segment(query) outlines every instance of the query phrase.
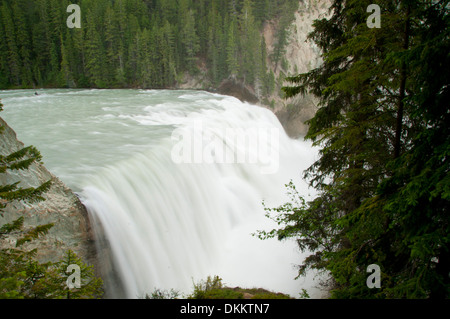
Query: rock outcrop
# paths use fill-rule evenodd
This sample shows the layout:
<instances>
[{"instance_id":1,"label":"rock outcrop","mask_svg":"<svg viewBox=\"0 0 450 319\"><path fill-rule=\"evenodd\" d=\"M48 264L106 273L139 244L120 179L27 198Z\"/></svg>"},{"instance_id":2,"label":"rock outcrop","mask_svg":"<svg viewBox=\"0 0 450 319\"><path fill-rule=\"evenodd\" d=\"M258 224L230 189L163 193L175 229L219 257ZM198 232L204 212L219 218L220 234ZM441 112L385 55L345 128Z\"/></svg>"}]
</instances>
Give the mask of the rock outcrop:
<instances>
[{"instance_id":1,"label":"rock outcrop","mask_svg":"<svg viewBox=\"0 0 450 319\"><path fill-rule=\"evenodd\" d=\"M286 49L285 58L288 62L288 70L283 70L287 76L295 75L308 72L320 66L322 63L321 51L314 42L308 39L308 35L313 31L313 26L314 20L328 17L331 4L331 0L302 0L299 9L295 14L295 19L291 26L289 43ZM300 96L278 103L282 108L276 109L275 112L286 131L288 135L294 138L305 135L308 131L308 127L305 122L313 117L317 110L318 100L311 95L304 96Z\"/></svg>"},{"instance_id":2,"label":"rock outcrop","mask_svg":"<svg viewBox=\"0 0 450 319\"><path fill-rule=\"evenodd\" d=\"M331 0L302 0L300 3L289 31L289 35L288 44L285 49L284 59L288 62L285 70L280 64L274 65L270 59L267 61L279 82L274 94L267 99L274 101L272 110L277 116L289 136L296 138L303 136L307 133L308 127L305 122L313 117L317 110L317 105L318 101L312 96L303 97L299 96L289 99L284 99L281 92L281 86L290 85L289 83L284 83L283 80L286 76L293 76L299 74L308 72L320 66L322 62L321 51L307 36L313 31L313 24L314 20L324 18L329 16L329 9L331 5ZM270 21L264 25L263 33L269 55L274 49L276 41L277 21Z\"/></svg>"},{"instance_id":3,"label":"rock outcrop","mask_svg":"<svg viewBox=\"0 0 450 319\"><path fill-rule=\"evenodd\" d=\"M252 88L246 86L241 82L236 81L231 79L222 82L219 86L216 91L221 94L225 95L229 95L235 97L244 102L248 102L254 104L259 103L259 99L253 91L252 93Z\"/></svg>"},{"instance_id":4,"label":"rock outcrop","mask_svg":"<svg viewBox=\"0 0 450 319\"><path fill-rule=\"evenodd\" d=\"M59 260L69 249L74 251L86 264L96 265L96 252L88 214L86 209L76 195L55 176L51 173L40 163L33 163L28 170L20 171L8 171L0 175L0 184L2 185L20 182L19 186L24 188L37 187L51 179L52 185L49 191L43 195L45 201L35 203L13 202L8 205L0 219L0 226L24 216L24 227L36 226L51 223L55 223L49 233L45 236L26 245L26 249L38 248L37 259L42 262ZM0 126L5 128L0 135L0 155L8 155L23 148L23 143L17 140L16 134L1 117ZM10 236L7 242L1 241L0 245L14 245L16 238Z\"/></svg>"}]
</instances>

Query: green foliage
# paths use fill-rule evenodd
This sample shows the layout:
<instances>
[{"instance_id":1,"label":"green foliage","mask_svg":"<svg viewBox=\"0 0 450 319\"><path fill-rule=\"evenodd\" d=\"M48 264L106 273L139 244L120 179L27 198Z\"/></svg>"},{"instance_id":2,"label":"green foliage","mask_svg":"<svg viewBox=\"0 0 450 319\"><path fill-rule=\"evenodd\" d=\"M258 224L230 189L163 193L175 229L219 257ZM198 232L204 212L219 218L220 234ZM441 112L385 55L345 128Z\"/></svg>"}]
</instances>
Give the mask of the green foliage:
<instances>
[{"instance_id":1,"label":"green foliage","mask_svg":"<svg viewBox=\"0 0 450 319\"><path fill-rule=\"evenodd\" d=\"M24 170L28 169L30 165L34 162L39 162L42 158L37 149L31 146L23 148L22 149L7 156L0 156L0 173L4 173L7 169L12 170Z\"/></svg>"},{"instance_id":2,"label":"green foliage","mask_svg":"<svg viewBox=\"0 0 450 319\"><path fill-rule=\"evenodd\" d=\"M8 202L25 200L30 202L34 202L43 200L41 195L47 191L51 186L52 181L49 181L36 188L21 188L18 183L4 185L0 185L0 214L3 215L3 212L6 207L6 203ZM6 156L0 155L0 174L6 173L9 170L27 170L34 162L40 162L42 158L38 150L35 147L31 146L23 148L18 151ZM2 135L3 126L0 132Z\"/></svg>"},{"instance_id":3,"label":"green foliage","mask_svg":"<svg viewBox=\"0 0 450 319\"><path fill-rule=\"evenodd\" d=\"M287 188L292 196L291 202L274 209L267 209L269 215L279 223L280 228L269 232L259 232L260 237L296 238L301 249L311 253L299 267L301 276L308 269L316 269L332 275L332 296L336 298L449 298L450 251L449 198L449 165L448 161L449 143L448 121L449 73L440 71L449 67L449 33L448 2L408 1L382 1L378 3L382 9L382 28L368 29L366 8L371 1L337 0L333 2L331 19L316 20L310 38L323 50L324 64L308 73L287 78L293 85L282 89L288 97L311 92L320 99L320 107L314 118L309 121L309 131L306 138L321 147L319 159L305 172L305 176L320 193L315 199L306 204L291 183ZM382 289L368 289L366 267L371 264L379 264L382 270Z\"/></svg>"},{"instance_id":4,"label":"green foliage","mask_svg":"<svg viewBox=\"0 0 450 319\"><path fill-rule=\"evenodd\" d=\"M51 187L52 181L49 181L36 188L19 188L19 183L15 183L10 185L0 186L0 199L11 202L12 201L22 201L24 200L30 202L35 202L43 200L42 194L44 193ZM6 206L1 206L6 204L0 204L0 214L2 214L3 210Z\"/></svg>"},{"instance_id":5,"label":"green foliage","mask_svg":"<svg viewBox=\"0 0 450 319\"><path fill-rule=\"evenodd\" d=\"M165 300L172 299L176 299L180 296L180 292L176 291L177 290L172 289L169 291L156 288L150 295L146 294L144 298L145 299Z\"/></svg>"},{"instance_id":6,"label":"green foliage","mask_svg":"<svg viewBox=\"0 0 450 319\"><path fill-rule=\"evenodd\" d=\"M95 275L93 266L89 266L82 261L73 251L69 250L63 258L57 263L53 265L58 271L64 282L63 288L65 293L64 297L67 299L90 299L101 298L103 293L103 281ZM80 266L81 283L81 288L74 288L70 289L67 284L70 275L67 271L68 267L75 265Z\"/></svg>"},{"instance_id":7,"label":"green foliage","mask_svg":"<svg viewBox=\"0 0 450 319\"><path fill-rule=\"evenodd\" d=\"M5 0L0 3L0 88L29 88L37 86L56 87L92 87L105 88L128 87L159 88L175 87L182 74L195 75L207 69L210 83L217 85L227 78L238 79L256 87L263 87L262 94L269 95L273 85L265 63L268 54L261 38L263 23L272 19L281 20L276 60L280 58L287 40L285 31L292 20L298 1L290 0L269 1L265 0L211 1L171 0L162 1L126 0L92 0L76 1L81 10L81 29L70 29L66 26L68 1L40 0Z\"/></svg>"},{"instance_id":8,"label":"green foliage","mask_svg":"<svg viewBox=\"0 0 450 319\"><path fill-rule=\"evenodd\" d=\"M265 293L261 293L253 295L251 299L288 299L292 299L287 295L276 293L267 292Z\"/></svg>"},{"instance_id":9,"label":"green foliage","mask_svg":"<svg viewBox=\"0 0 450 319\"><path fill-rule=\"evenodd\" d=\"M250 289L246 288L231 288L224 286L220 277L216 276L212 277L208 275L207 279L194 284L194 291L186 298L191 299L244 299L245 294L252 299L290 299L290 296L281 293L277 293L266 290L265 289L257 288Z\"/></svg>"},{"instance_id":10,"label":"green foliage","mask_svg":"<svg viewBox=\"0 0 450 319\"><path fill-rule=\"evenodd\" d=\"M188 298L191 299L214 299L220 294L219 290L223 288L222 279L218 276L213 276L215 277L208 276L206 280L203 280L197 283L194 283L194 289L192 293Z\"/></svg>"},{"instance_id":11,"label":"green foliage","mask_svg":"<svg viewBox=\"0 0 450 319\"><path fill-rule=\"evenodd\" d=\"M212 289L207 291L203 293L200 293L192 298L193 299L225 299L229 300L236 299L243 299L243 294L234 290L230 288L222 288L218 289Z\"/></svg>"},{"instance_id":12,"label":"green foliage","mask_svg":"<svg viewBox=\"0 0 450 319\"><path fill-rule=\"evenodd\" d=\"M298 8L298 3L291 1L287 1L279 7L281 17L279 22L280 26L277 30L276 38L276 42L274 44L274 49L271 55L272 61L278 66L278 62L282 62L282 58L286 51L286 46L288 45L289 31L290 26L295 17L294 14ZM286 70L286 66L281 67Z\"/></svg>"},{"instance_id":13,"label":"green foliage","mask_svg":"<svg viewBox=\"0 0 450 319\"><path fill-rule=\"evenodd\" d=\"M280 293L276 293L259 288L246 289L238 287L234 288L225 287L220 276L213 276L215 277L208 276L206 280L202 280L193 284L193 292L185 297L181 296L180 292L172 289L170 291L166 290L156 289L150 294L145 295L144 299L176 299L180 297L188 299L220 299L225 300L240 299L244 299L245 294L247 294L246 298L257 299L290 299L290 296ZM308 294L304 291L303 297L308 298Z\"/></svg>"},{"instance_id":14,"label":"green foliage","mask_svg":"<svg viewBox=\"0 0 450 319\"><path fill-rule=\"evenodd\" d=\"M51 224L41 225L42 226L37 226L34 228L25 232L22 237L17 240L16 247L19 247L27 243L39 238L40 236L47 235L49 231L54 225L52 222ZM23 227L23 219L22 222L19 218L19 222L21 222ZM13 223L15 225L17 221Z\"/></svg>"},{"instance_id":15,"label":"green foliage","mask_svg":"<svg viewBox=\"0 0 450 319\"><path fill-rule=\"evenodd\" d=\"M36 250L28 252L15 249L2 249L0 252L0 299L87 299L98 298L102 296L102 283L101 279L95 277L91 267L86 266L73 252L68 251L66 257L60 261L55 263L39 263L35 258ZM67 282L68 274L66 273L69 261L71 265L75 264L79 265L81 269L81 274L82 284L80 289L69 289Z\"/></svg>"},{"instance_id":16,"label":"green foliage","mask_svg":"<svg viewBox=\"0 0 450 319\"><path fill-rule=\"evenodd\" d=\"M68 251L65 258L55 263L40 263L35 258L38 249L28 251L21 248L24 244L46 235L54 224L49 224L26 229L24 226L24 218L22 217L10 223L3 225L0 229L0 240L5 240L11 235L20 235L16 242L16 248L4 248L0 250L0 299L74 299L97 298L102 296L102 280L95 277L92 266L88 266L79 259L74 252ZM81 273L81 288L72 290L68 288L67 281L69 274L66 272L69 265L76 265L80 266Z\"/></svg>"}]
</instances>

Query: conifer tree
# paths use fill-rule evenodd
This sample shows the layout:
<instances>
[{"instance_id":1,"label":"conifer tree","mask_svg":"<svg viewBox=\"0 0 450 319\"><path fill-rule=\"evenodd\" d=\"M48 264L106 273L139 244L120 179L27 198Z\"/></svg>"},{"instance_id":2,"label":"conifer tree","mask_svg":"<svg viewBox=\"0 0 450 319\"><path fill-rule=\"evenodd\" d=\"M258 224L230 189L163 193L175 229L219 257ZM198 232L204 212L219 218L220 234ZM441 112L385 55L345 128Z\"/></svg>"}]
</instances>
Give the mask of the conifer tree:
<instances>
[{"instance_id":1,"label":"conifer tree","mask_svg":"<svg viewBox=\"0 0 450 319\"><path fill-rule=\"evenodd\" d=\"M87 13L86 40L86 70L93 86L102 88L106 86L106 82L104 77L105 65L105 52L100 32L97 29L95 21L96 18L94 13L90 9Z\"/></svg>"},{"instance_id":2,"label":"conifer tree","mask_svg":"<svg viewBox=\"0 0 450 319\"><path fill-rule=\"evenodd\" d=\"M250 0L244 0L243 7L238 20L240 31L241 32L240 43L241 47L240 76L243 78L245 83L252 85L255 83L255 79L257 67L255 62L260 60L258 58L259 56L258 51L260 48L260 36L255 21L252 10L252 5Z\"/></svg>"},{"instance_id":3,"label":"conifer tree","mask_svg":"<svg viewBox=\"0 0 450 319\"><path fill-rule=\"evenodd\" d=\"M15 1L12 8L16 28L16 32L19 54L21 61L21 75L22 83L25 87L31 85L32 81L32 73L31 50L30 37L28 28L27 23L28 21L23 10L24 3L21 1Z\"/></svg>"},{"instance_id":4,"label":"conifer tree","mask_svg":"<svg viewBox=\"0 0 450 319\"><path fill-rule=\"evenodd\" d=\"M301 248L313 252L300 267L301 275L309 268L329 271L333 281L333 296L339 298L424 298L449 296L449 264L448 179L449 164L446 155L449 149L448 125L441 122L448 119L448 106L443 101L449 94L449 75L438 70L449 66L449 37L448 2L412 1L381 1L383 27L370 29L367 25L367 7L371 1L335 0L332 5L332 18L315 21L315 29L310 36L323 51L324 62L322 66L308 73L288 78L295 85L283 88L288 97L309 92L320 98L320 108L311 122L307 137L320 147L320 158L304 175L320 193L313 201L306 204L291 183L289 188L293 197L292 202L270 211L276 214L274 218L284 227L262 236L296 237ZM381 289L371 289L366 285L367 267L372 264L380 265L382 272Z\"/></svg>"},{"instance_id":5,"label":"conifer tree","mask_svg":"<svg viewBox=\"0 0 450 319\"><path fill-rule=\"evenodd\" d=\"M233 15L230 22L228 31L227 48L227 66L229 75L232 79L236 79L239 72L238 47L237 21L237 20Z\"/></svg>"},{"instance_id":6,"label":"conifer tree","mask_svg":"<svg viewBox=\"0 0 450 319\"><path fill-rule=\"evenodd\" d=\"M71 53L70 46L68 49L67 43L66 45L62 39L61 42L61 56L62 54L61 61L61 72L60 79L61 77L60 85L63 87L73 87L73 80L71 68L69 63L70 57L70 51Z\"/></svg>"},{"instance_id":7,"label":"conifer tree","mask_svg":"<svg viewBox=\"0 0 450 319\"><path fill-rule=\"evenodd\" d=\"M195 63L197 54L200 50L199 41L196 31L194 12L190 6L190 1L186 0L181 0L179 4L180 17L179 21L181 30L180 31L180 44L182 48L181 52L181 56L185 56L182 62L186 67L188 71L192 73L196 67Z\"/></svg>"},{"instance_id":8,"label":"conifer tree","mask_svg":"<svg viewBox=\"0 0 450 319\"><path fill-rule=\"evenodd\" d=\"M7 87L9 82L10 82L9 70L8 59L7 49L6 34L4 28L3 23L0 22L0 87L5 88L3 87ZM0 21L3 21L1 9L0 12Z\"/></svg>"},{"instance_id":9,"label":"conifer tree","mask_svg":"<svg viewBox=\"0 0 450 319\"><path fill-rule=\"evenodd\" d=\"M73 251L69 250L61 260L57 263L55 268L62 279L64 291L66 292L64 299L89 299L100 298L103 293L102 284L103 286L103 281L95 275L93 266L89 266L82 261ZM71 282L70 276L73 274L69 271L73 267L74 272L79 270L80 279L79 286L76 286L77 282Z\"/></svg>"},{"instance_id":10,"label":"conifer tree","mask_svg":"<svg viewBox=\"0 0 450 319\"><path fill-rule=\"evenodd\" d=\"M141 33L139 42L140 44L139 50L138 65L138 69L137 74L139 75L140 81L143 87L151 87L153 79L152 78L153 70L152 55L151 57L152 49L152 44L150 32L145 28Z\"/></svg>"},{"instance_id":11,"label":"conifer tree","mask_svg":"<svg viewBox=\"0 0 450 319\"><path fill-rule=\"evenodd\" d=\"M10 82L14 85L19 86L21 81L20 72L21 64L16 36L16 32L11 9L8 3L4 2L1 7L1 15L4 28L6 41L9 71L10 75Z\"/></svg>"}]
</instances>

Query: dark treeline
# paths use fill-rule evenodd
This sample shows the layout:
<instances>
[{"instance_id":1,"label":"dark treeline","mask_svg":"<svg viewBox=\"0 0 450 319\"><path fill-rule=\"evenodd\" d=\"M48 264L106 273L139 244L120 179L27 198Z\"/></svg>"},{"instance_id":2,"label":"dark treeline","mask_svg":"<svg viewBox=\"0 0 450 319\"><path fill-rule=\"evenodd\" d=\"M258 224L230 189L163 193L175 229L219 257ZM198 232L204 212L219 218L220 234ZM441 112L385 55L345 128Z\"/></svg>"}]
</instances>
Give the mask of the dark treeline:
<instances>
[{"instance_id":1,"label":"dark treeline","mask_svg":"<svg viewBox=\"0 0 450 319\"><path fill-rule=\"evenodd\" d=\"M216 85L226 78L238 79L257 88L263 95L273 89L274 77L266 65L269 57L274 63L280 62L287 37L286 30L298 5L298 1L290 0L85 0L78 1L59 0L0 0L0 88L69 87L131 87L162 88L175 86L186 74L195 75L204 72L212 85ZM274 50L268 54L261 31L264 21L277 19L279 32ZM66 8L71 4L78 4L81 9L81 28L69 28L66 21L71 14Z\"/></svg>"}]
</instances>

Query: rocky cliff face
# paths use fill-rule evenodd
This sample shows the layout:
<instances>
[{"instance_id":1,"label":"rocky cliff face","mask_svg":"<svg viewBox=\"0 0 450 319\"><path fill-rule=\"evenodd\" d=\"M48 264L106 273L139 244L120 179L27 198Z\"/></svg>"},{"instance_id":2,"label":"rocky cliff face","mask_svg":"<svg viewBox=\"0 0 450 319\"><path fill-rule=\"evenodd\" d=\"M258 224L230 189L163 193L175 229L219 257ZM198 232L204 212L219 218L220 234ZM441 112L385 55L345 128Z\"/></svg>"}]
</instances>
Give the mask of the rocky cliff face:
<instances>
[{"instance_id":1,"label":"rocky cliff face","mask_svg":"<svg viewBox=\"0 0 450 319\"><path fill-rule=\"evenodd\" d=\"M289 63L288 69L286 70L288 74L295 74L307 72L320 66L322 62L321 53L320 49L312 41L308 39L308 35L313 31L313 26L314 20L324 18L329 16L328 10L331 6L332 0L304 0L300 2L299 10L295 14L295 19L291 27L289 44L286 49L285 57Z\"/></svg>"},{"instance_id":2,"label":"rocky cliff face","mask_svg":"<svg viewBox=\"0 0 450 319\"><path fill-rule=\"evenodd\" d=\"M0 175L0 184L9 184L20 181L20 186L24 188L31 187L37 187L43 183L52 180L52 188L44 195L45 201L33 204L29 204L21 202L13 202L6 207L5 212L0 218L0 225L14 221L23 215L25 227L54 223L55 225L47 235L25 246L26 249L38 248L37 258L42 262L59 260L67 250L71 249L88 264L96 264L96 252L87 211L75 194L41 164L35 162L27 171L10 171ZM0 117L0 126L5 128L0 137L0 155L7 155L19 150L25 146L17 138L15 132ZM9 245L14 245L16 238L8 237Z\"/></svg>"},{"instance_id":3,"label":"rocky cliff face","mask_svg":"<svg viewBox=\"0 0 450 319\"><path fill-rule=\"evenodd\" d=\"M271 66L275 73L276 78L282 79L285 76L293 76L299 74L308 72L320 66L322 62L321 51L312 41L308 39L308 35L313 31L313 24L314 20L328 17L332 1L330 0L302 0L300 4L294 20L289 31L290 36L284 57L288 63L287 70L280 67ZM312 96L298 96L294 98L286 100L281 96L280 87L272 98L276 101L274 111L283 125L288 135L295 138L303 136L307 133L308 127L305 122L313 117L317 110L317 105L318 101ZM267 24L264 32L268 53L273 49L275 29L273 25ZM289 83L279 83L280 86L289 85Z\"/></svg>"}]
</instances>

